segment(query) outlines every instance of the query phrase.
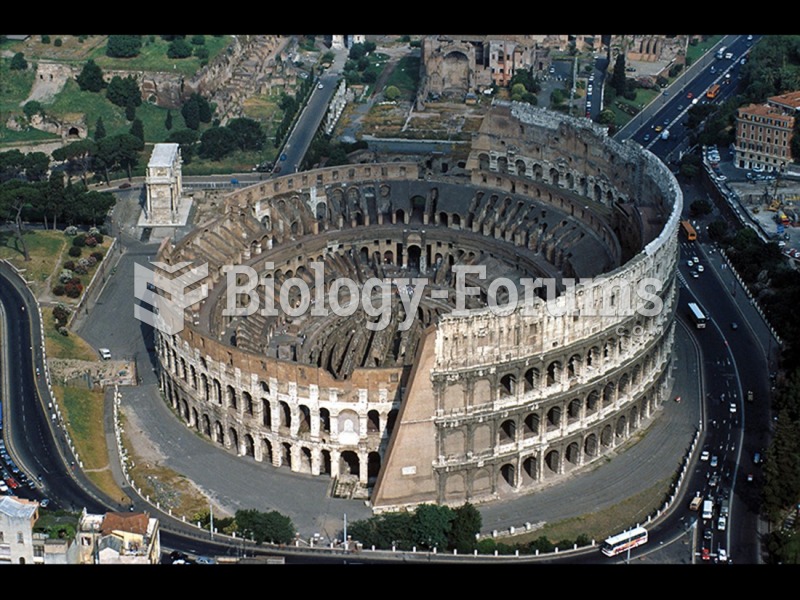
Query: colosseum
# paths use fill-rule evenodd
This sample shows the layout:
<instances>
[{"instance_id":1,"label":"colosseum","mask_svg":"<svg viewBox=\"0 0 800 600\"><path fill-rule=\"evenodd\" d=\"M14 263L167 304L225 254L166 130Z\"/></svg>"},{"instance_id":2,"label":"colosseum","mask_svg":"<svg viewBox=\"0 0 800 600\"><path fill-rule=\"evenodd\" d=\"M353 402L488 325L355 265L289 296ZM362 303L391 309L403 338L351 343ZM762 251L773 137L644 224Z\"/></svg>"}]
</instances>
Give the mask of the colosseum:
<instances>
[{"instance_id":1,"label":"colosseum","mask_svg":"<svg viewBox=\"0 0 800 600\"><path fill-rule=\"evenodd\" d=\"M495 102L473 139L466 160L451 165L441 158L338 166L287 175L236 190L226 197L222 213L176 243L164 240L157 259L178 272L207 262L207 297L185 310L186 327L173 335L155 332L162 392L178 417L210 441L245 459L332 479L332 495L367 499L376 512L430 502L453 505L484 502L541 489L602 458L659 415L662 401L670 395L677 260L677 233L683 197L673 176L657 158L635 143L613 141L595 124L522 104ZM378 298L391 307L390 320L366 308ZM226 265L250 266L259 277L251 281ZM645 281L660 283L639 294ZM552 289L533 284L554 281Z\"/></svg>"}]
</instances>

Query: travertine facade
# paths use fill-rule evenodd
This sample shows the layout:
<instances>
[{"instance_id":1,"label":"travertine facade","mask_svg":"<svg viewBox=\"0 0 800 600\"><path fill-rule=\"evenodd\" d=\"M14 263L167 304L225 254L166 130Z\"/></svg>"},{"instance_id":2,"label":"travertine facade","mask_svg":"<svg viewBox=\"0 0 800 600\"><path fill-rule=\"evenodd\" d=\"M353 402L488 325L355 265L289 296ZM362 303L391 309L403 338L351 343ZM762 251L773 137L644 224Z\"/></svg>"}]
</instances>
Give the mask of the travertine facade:
<instances>
[{"instance_id":1,"label":"travertine facade","mask_svg":"<svg viewBox=\"0 0 800 600\"><path fill-rule=\"evenodd\" d=\"M179 207L182 190L182 164L179 144L173 143L160 143L155 145L147 167L145 183L146 189L145 219L147 223L162 224L174 224L179 222Z\"/></svg>"},{"instance_id":2,"label":"travertine facade","mask_svg":"<svg viewBox=\"0 0 800 600\"><path fill-rule=\"evenodd\" d=\"M301 172L235 191L227 198L225 214L173 245L165 243L158 258L173 265L183 261L208 264L209 298L186 311L187 326L180 334L156 337L164 395L186 424L235 453L296 471L329 476L369 492L376 511L434 501L444 503L478 502L536 489L606 454L652 417L669 393L678 224L683 199L674 178L659 160L636 144L611 141L601 127L524 105L497 103L475 137L465 170L437 174L417 163L362 164ZM391 280L402 277L425 279L425 294L407 316L398 290L417 292L413 280L391 288L392 317L385 328L369 329L380 317L355 309L353 313L315 317L315 309L350 305L353 292L369 300L370 279ZM268 296L277 308L282 292L294 313L226 315L224 308L248 306L247 296L230 294L224 265L247 264L264 276L255 291L263 307ZM474 288L462 312L455 312L460 269L471 271L461 283ZM553 279L559 297L524 291L535 278ZM490 303L496 290L501 305L513 300L511 288L520 290L520 304L503 311ZM331 293L335 279L347 276L356 282L348 294ZM300 279L307 284L312 301L303 311ZM646 277L659 283L642 294Z\"/></svg>"}]
</instances>

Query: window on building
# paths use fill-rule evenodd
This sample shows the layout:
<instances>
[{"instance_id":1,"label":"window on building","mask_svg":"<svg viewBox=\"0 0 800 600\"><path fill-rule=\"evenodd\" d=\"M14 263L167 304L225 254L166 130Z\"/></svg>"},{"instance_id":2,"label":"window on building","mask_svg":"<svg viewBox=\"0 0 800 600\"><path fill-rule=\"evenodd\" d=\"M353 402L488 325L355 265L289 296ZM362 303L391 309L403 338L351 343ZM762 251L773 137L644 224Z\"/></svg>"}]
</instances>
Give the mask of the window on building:
<instances>
[{"instance_id":1,"label":"window on building","mask_svg":"<svg viewBox=\"0 0 800 600\"><path fill-rule=\"evenodd\" d=\"M24 537L22 532L17 532L17 544L24 544Z\"/></svg>"},{"instance_id":2,"label":"window on building","mask_svg":"<svg viewBox=\"0 0 800 600\"><path fill-rule=\"evenodd\" d=\"M44 556L44 546L39 546L37 545L33 547L33 556L36 557L43 558Z\"/></svg>"}]
</instances>

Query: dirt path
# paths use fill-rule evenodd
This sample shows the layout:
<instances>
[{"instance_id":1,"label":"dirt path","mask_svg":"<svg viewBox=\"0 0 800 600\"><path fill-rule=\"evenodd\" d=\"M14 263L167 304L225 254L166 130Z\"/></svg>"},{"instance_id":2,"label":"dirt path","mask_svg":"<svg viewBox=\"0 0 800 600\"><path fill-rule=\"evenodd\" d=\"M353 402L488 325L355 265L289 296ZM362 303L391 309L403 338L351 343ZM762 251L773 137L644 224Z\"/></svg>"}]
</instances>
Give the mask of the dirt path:
<instances>
[{"instance_id":1,"label":"dirt path","mask_svg":"<svg viewBox=\"0 0 800 600\"><path fill-rule=\"evenodd\" d=\"M19 105L21 106L30 101L35 100L45 104L51 103L57 94L61 91L68 80L73 76L72 69L65 65L59 65L55 63L48 63L41 61L37 67L37 72L29 96Z\"/></svg>"}]
</instances>

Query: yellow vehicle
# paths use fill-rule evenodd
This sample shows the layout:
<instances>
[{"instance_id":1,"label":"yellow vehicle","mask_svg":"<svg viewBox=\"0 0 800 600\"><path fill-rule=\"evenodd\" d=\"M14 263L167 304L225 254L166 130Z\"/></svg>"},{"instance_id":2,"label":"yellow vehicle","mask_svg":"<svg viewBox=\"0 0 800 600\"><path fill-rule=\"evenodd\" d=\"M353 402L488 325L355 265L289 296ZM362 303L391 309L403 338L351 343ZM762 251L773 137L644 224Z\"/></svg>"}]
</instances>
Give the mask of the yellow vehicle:
<instances>
[{"instance_id":1,"label":"yellow vehicle","mask_svg":"<svg viewBox=\"0 0 800 600\"><path fill-rule=\"evenodd\" d=\"M695 496L691 501L689 507L690 510L695 511L699 510L703 502L703 498L700 496Z\"/></svg>"}]
</instances>

